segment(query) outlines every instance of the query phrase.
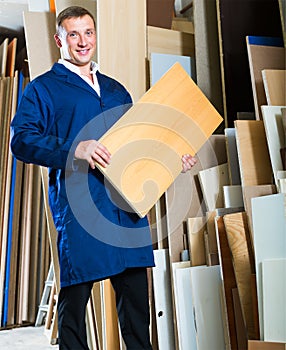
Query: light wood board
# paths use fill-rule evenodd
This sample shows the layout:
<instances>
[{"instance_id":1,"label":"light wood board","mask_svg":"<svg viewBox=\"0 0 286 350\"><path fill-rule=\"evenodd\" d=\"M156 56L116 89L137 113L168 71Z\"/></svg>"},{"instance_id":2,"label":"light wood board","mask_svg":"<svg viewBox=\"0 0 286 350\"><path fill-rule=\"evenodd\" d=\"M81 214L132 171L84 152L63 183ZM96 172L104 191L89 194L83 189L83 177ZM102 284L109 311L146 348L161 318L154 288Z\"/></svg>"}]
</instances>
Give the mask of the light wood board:
<instances>
[{"instance_id":1,"label":"light wood board","mask_svg":"<svg viewBox=\"0 0 286 350\"><path fill-rule=\"evenodd\" d=\"M112 163L106 168L98 167L131 207L143 218L180 173L182 169L181 156L187 153L195 155L222 121L222 118L179 63L175 63L162 78L145 93L139 101L128 110L125 114L99 141L107 147L112 155Z\"/></svg>"},{"instance_id":2,"label":"light wood board","mask_svg":"<svg viewBox=\"0 0 286 350\"><path fill-rule=\"evenodd\" d=\"M277 176L277 172L284 169L280 152L281 148L286 147L285 133L284 132L282 117L282 112L283 106L261 106L266 136L271 163L273 175L275 180L275 183L277 187L279 186Z\"/></svg>"},{"instance_id":3,"label":"light wood board","mask_svg":"<svg viewBox=\"0 0 286 350\"><path fill-rule=\"evenodd\" d=\"M0 46L0 76L1 78L6 76L6 69L7 59L8 47L9 39L7 38L5 39L4 39Z\"/></svg>"},{"instance_id":4,"label":"light wood board","mask_svg":"<svg viewBox=\"0 0 286 350\"><path fill-rule=\"evenodd\" d=\"M102 72L113 77L121 82L131 94L134 102L137 102L146 91L146 0L120 0L97 0L97 36L98 64Z\"/></svg>"},{"instance_id":5,"label":"light wood board","mask_svg":"<svg viewBox=\"0 0 286 350\"><path fill-rule=\"evenodd\" d=\"M282 342L286 343L286 282L285 278L286 274L286 259L278 259L274 260L262 260L262 292L263 300L264 330L264 340L269 341Z\"/></svg>"},{"instance_id":6,"label":"light wood board","mask_svg":"<svg viewBox=\"0 0 286 350\"><path fill-rule=\"evenodd\" d=\"M274 194L272 195L254 198L252 200L253 235L255 254L256 280L257 284L257 292L259 317L260 333L261 339L264 339L264 320L263 309L262 286L262 261L269 259L286 259L286 223L284 201L285 194Z\"/></svg>"},{"instance_id":7,"label":"light wood board","mask_svg":"<svg viewBox=\"0 0 286 350\"><path fill-rule=\"evenodd\" d=\"M256 118L257 120L262 119L261 106L267 104L266 97L263 84L262 71L264 69L285 69L285 48L281 47L272 46L256 45L250 44L247 36L246 42L250 69L252 88L255 110Z\"/></svg>"},{"instance_id":8,"label":"light wood board","mask_svg":"<svg viewBox=\"0 0 286 350\"><path fill-rule=\"evenodd\" d=\"M45 13L37 12L24 12L23 16L24 18L24 27L28 58L30 79L32 80L39 75L49 70L52 66L60 57L60 51L57 47L53 38L56 30L56 23L55 14L46 12Z\"/></svg>"},{"instance_id":9,"label":"light wood board","mask_svg":"<svg viewBox=\"0 0 286 350\"><path fill-rule=\"evenodd\" d=\"M169 54L177 55L188 56L194 57L195 48L194 41L194 35L189 33L185 33L174 30L164 28L160 28L151 26L147 26L147 45L148 59L151 52L155 52Z\"/></svg>"},{"instance_id":10,"label":"light wood board","mask_svg":"<svg viewBox=\"0 0 286 350\"><path fill-rule=\"evenodd\" d=\"M265 342L261 341L249 340L248 343L248 350L286 350L286 344L275 342Z\"/></svg>"},{"instance_id":11,"label":"light wood board","mask_svg":"<svg viewBox=\"0 0 286 350\"><path fill-rule=\"evenodd\" d=\"M255 120L248 121L246 120L235 120L236 135L241 181L243 186L272 184L272 170L264 127L263 121Z\"/></svg>"},{"instance_id":12,"label":"light wood board","mask_svg":"<svg viewBox=\"0 0 286 350\"><path fill-rule=\"evenodd\" d=\"M229 185L228 165L226 163L207 169L199 171L199 180L201 185L202 191L206 204L208 211L212 211L218 208L224 207L223 190L223 185Z\"/></svg>"},{"instance_id":13,"label":"light wood board","mask_svg":"<svg viewBox=\"0 0 286 350\"><path fill-rule=\"evenodd\" d=\"M262 72L263 83L266 96L266 100L268 105L277 106L285 106L286 104L286 70L281 70L264 69Z\"/></svg>"},{"instance_id":14,"label":"light wood board","mask_svg":"<svg viewBox=\"0 0 286 350\"><path fill-rule=\"evenodd\" d=\"M206 217L198 217L194 218L187 218L187 228L189 251L191 266L206 265L206 255L204 239L204 233L206 229Z\"/></svg>"}]
</instances>

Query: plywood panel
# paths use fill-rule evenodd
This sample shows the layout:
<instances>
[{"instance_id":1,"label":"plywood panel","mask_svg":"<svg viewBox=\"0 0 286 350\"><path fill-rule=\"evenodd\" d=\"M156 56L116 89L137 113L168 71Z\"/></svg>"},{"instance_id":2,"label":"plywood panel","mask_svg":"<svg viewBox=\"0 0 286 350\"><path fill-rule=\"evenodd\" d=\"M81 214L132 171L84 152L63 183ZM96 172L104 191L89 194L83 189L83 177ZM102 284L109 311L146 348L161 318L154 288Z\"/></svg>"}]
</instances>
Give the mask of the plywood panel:
<instances>
[{"instance_id":1,"label":"plywood panel","mask_svg":"<svg viewBox=\"0 0 286 350\"><path fill-rule=\"evenodd\" d=\"M112 163L106 168L98 167L133 209L142 217L147 213L180 173L182 169L181 156L186 153L195 155L216 128L223 121L221 117L178 62L134 105L128 111L99 141L107 147L112 155Z\"/></svg>"},{"instance_id":2,"label":"plywood panel","mask_svg":"<svg viewBox=\"0 0 286 350\"><path fill-rule=\"evenodd\" d=\"M56 30L56 25L55 14L46 12L45 13L37 12L24 12L24 27L28 58L30 79L32 80L37 76L45 72L51 68L54 62L60 58L60 52L55 43L53 36Z\"/></svg>"},{"instance_id":3,"label":"plywood panel","mask_svg":"<svg viewBox=\"0 0 286 350\"><path fill-rule=\"evenodd\" d=\"M286 276L286 259L278 259L274 260L262 260L262 288L263 304L264 326L264 340L269 341L282 342L286 343L286 281L284 277Z\"/></svg>"},{"instance_id":4,"label":"plywood panel","mask_svg":"<svg viewBox=\"0 0 286 350\"><path fill-rule=\"evenodd\" d=\"M236 280L244 318L245 326L247 328L248 336L252 339L257 339L255 332L253 310L253 303L251 293L251 275L254 270L253 256L250 248L249 235L245 213L226 214L223 218L226 230L226 233L230 249L232 254L232 258Z\"/></svg>"},{"instance_id":5,"label":"plywood panel","mask_svg":"<svg viewBox=\"0 0 286 350\"><path fill-rule=\"evenodd\" d=\"M207 169L203 170L199 172L199 178L204 198L208 211L212 211L218 208L224 207L223 190L223 185L229 185L228 167L226 163Z\"/></svg>"},{"instance_id":6,"label":"plywood panel","mask_svg":"<svg viewBox=\"0 0 286 350\"><path fill-rule=\"evenodd\" d=\"M248 350L286 350L286 344L274 342L265 342L261 341L249 340L248 343Z\"/></svg>"},{"instance_id":7,"label":"plywood panel","mask_svg":"<svg viewBox=\"0 0 286 350\"><path fill-rule=\"evenodd\" d=\"M174 9L174 0L147 0L147 25L164 28L170 29L171 28L172 20Z\"/></svg>"},{"instance_id":8,"label":"plywood panel","mask_svg":"<svg viewBox=\"0 0 286 350\"><path fill-rule=\"evenodd\" d=\"M194 218L188 218L187 221L188 242L189 244L189 252L191 264L193 266L206 265L206 256L204 240L204 233L206 230L206 217L198 217Z\"/></svg>"},{"instance_id":9,"label":"plywood panel","mask_svg":"<svg viewBox=\"0 0 286 350\"><path fill-rule=\"evenodd\" d=\"M231 251L228 243L226 231L223 219L223 217L216 216L214 220L216 232L219 260L220 272L222 283L223 298L225 305L225 309L227 321L227 326L225 330L227 341L230 345L230 350L238 350L238 346L236 334L235 316L233 300L232 295L232 290L238 287L236 282L234 268L233 268Z\"/></svg>"},{"instance_id":10,"label":"plywood panel","mask_svg":"<svg viewBox=\"0 0 286 350\"><path fill-rule=\"evenodd\" d=\"M261 106L267 104L266 97L263 84L262 71L264 69L285 69L285 47L267 46L263 45L263 43L260 45L254 45L249 43L249 37L247 37L247 47L250 70L255 110L256 118L257 120L262 119Z\"/></svg>"},{"instance_id":11,"label":"plywood panel","mask_svg":"<svg viewBox=\"0 0 286 350\"><path fill-rule=\"evenodd\" d=\"M266 100L268 105L277 106L285 106L286 104L286 70L279 70L264 69L262 72L263 83L266 96Z\"/></svg>"},{"instance_id":12,"label":"plywood panel","mask_svg":"<svg viewBox=\"0 0 286 350\"><path fill-rule=\"evenodd\" d=\"M283 125L282 116L282 112L283 106L261 106L262 112L267 141L270 157L272 168L276 186L278 186L277 172L283 170L283 166L282 159L280 154L280 150L286 146L285 135Z\"/></svg>"},{"instance_id":13,"label":"plywood panel","mask_svg":"<svg viewBox=\"0 0 286 350\"><path fill-rule=\"evenodd\" d=\"M97 0L97 33L98 63L101 71L106 74L111 76L120 81L132 95L134 102L137 102L146 91L146 0L120 0Z\"/></svg>"},{"instance_id":14,"label":"plywood panel","mask_svg":"<svg viewBox=\"0 0 286 350\"><path fill-rule=\"evenodd\" d=\"M254 198L252 200L253 235L255 254L255 262L257 287L258 309L259 315L260 333L261 339L264 339L264 321L262 295L262 261L269 259L286 259L286 223L284 201L284 194L274 194L272 195Z\"/></svg>"},{"instance_id":15,"label":"plywood panel","mask_svg":"<svg viewBox=\"0 0 286 350\"><path fill-rule=\"evenodd\" d=\"M154 293L155 311L156 322L157 328L158 344L160 349L172 350L175 348L174 333L173 319L172 296L171 280L170 271L169 255L167 249L161 249L157 250L154 250L155 267L152 268L153 286Z\"/></svg>"},{"instance_id":16,"label":"plywood panel","mask_svg":"<svg viewBox=\"0 0 286 350\"><path fill-rule=\"evenodd\" d=\"M242 184L244 186L272 184L272 170L266 138L263 121L258 121L237 120L235 122L237 145L241 178Z\"/></svg>"},{"instance_id":17,"label":"plywood panel","mask_svg":"<svg viewBox=\"0 0 286 350\"><path fill-rule=\"evenodd\" d=\"M194 35L189 33L185 33L174 30L149 26L147 26L147 46L148 58L151 52L170 54L176 55L189 56L194 57L195 48L194 43Z\"/></svg>"}]
</instances>

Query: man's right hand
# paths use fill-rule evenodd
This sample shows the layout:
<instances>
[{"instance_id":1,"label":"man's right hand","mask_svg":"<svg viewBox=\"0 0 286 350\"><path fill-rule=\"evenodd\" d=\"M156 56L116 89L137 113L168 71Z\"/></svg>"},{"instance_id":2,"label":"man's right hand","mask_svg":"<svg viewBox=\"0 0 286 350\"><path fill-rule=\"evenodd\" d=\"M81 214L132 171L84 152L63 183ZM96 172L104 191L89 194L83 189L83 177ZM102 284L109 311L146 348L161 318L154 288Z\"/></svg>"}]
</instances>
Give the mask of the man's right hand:
<instances>
[{"instance_id":1,"label":"man's right hand","mask_svg":"<svg viewBox=\"0 0 286 350\"><path fill-rule=\"evenodd\" d=\"M86 141L81 141L78 145L75 151L74 155L76 159L79 159L86 160L89 164L92 169L95 169L95 163L99 164L105 168L110 163L111 155L107 148L99 142L95 140L88 140Z\"/></svg>"}]
</instances>

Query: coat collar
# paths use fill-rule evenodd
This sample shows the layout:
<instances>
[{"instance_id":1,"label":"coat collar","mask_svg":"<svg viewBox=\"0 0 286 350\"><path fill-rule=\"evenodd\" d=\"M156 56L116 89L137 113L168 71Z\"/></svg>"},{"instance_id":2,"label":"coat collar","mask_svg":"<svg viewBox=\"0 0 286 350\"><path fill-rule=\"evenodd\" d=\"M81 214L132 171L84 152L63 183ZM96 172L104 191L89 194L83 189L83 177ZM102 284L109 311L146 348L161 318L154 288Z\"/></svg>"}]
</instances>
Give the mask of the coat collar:
<instances>
[{"instance_id":1,"label":"coat collar","mask_svg":"<svg viewBox=\"0 0 286 350\"><path fill-rule=\"evenodd\" d=\"M58 63L54 63L54 64L52 68L52 72L57 75L58 78L66 81L67 83L75 85L78 88L82 88L95 95L96 95L98 99L99 97L92 87L87 83L79 76L75 73L71 71L62 64ZM96 72L101 91L102 92L108 90L110 84L110 80L104 78L106 77L97 70L97 72Z\"/></svg>"}]
</instances>

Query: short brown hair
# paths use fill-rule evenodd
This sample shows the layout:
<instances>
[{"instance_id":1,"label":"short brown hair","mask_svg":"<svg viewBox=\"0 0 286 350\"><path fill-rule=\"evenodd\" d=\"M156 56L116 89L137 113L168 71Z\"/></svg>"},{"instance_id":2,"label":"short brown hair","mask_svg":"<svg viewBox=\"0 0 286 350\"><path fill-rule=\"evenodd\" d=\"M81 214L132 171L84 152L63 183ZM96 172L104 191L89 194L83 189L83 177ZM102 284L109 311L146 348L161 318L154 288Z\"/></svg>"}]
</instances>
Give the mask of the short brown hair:
<instances>
[{"instance_id":1,"label":"short brown hair","mask_svg":"<svg viewBox=\"0 0 286 350\"><path fill-rule=\"evenodd\" d=\"M86 9L82 7L78 6L71 6L66 8L59 13L57 17L57 28L58 30L64 20L70 18L77 17L75 18L86 16L84 15L89 15L92 19L94 23L94 26L96 26L95 19L93 15Z\"/></svg>"}]
</instances>

